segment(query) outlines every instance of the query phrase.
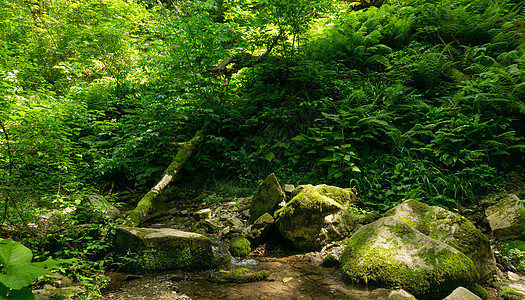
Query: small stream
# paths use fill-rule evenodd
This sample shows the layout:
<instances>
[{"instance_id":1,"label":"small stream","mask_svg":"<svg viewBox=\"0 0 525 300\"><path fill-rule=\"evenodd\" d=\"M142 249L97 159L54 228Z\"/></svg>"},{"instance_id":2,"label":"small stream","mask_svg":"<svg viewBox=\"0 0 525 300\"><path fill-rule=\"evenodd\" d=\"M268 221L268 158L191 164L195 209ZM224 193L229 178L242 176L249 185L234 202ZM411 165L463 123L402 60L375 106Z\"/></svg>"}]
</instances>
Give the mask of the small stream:
<instances>
[{"instance_id":1,"label":"small stream","mask_svg":"<svg viewBox=\"0 0 525 300\"><path fill-rule=\"evenodd\" d=\"M105 291L106 299L206 299L212 300L219 299L339 299L386 299L389 289L369 289L348 284L342 280L340 271L335 267L319 267L320 262L313 253L282 256L278 253L269 253L262 256L232 261L232 268L247 267L259 270L268 270L271 274L266 280L248 283L234 283L226 282L222 277L224 271L218 270L194 272L185 272L178 270L171 272L143 276L115 282Z\"/></svg>"},{"instance_id":2,"label":"small stream","mask_svg":"<svg viewBox=\"0 0 525 300\"><path fill-rule=\"evenodd\" d=\"M281 245L258 246L248 258L232 258L231 270L244 267L254 270L266 270L270 272L270 276L262 281L246 283L233 283L226 281L223 276L227 270L213 270L189 272L178 270L156 274L137 276L128 274L112 273L108 274L112 279L110 284L104 291L105 299L207 299L211 300L222 299L351 299L386 299L389 290L354 286L342 280L340 270L336 267L321 267L322 260L318 252L306 253L298 253ZM191 216L192 212L205 207L202 203L192 204L188 203L168 206L164 205L157 210L170 213L158 213L148 220L143 226L157 228L172 228L189 232L196 222ZM219 247L214 247L214 251L227 251L227 240L224 240L223 245ZM221 236L216 234L209 237L221 240Z\"/></svg>"}]
</instances>

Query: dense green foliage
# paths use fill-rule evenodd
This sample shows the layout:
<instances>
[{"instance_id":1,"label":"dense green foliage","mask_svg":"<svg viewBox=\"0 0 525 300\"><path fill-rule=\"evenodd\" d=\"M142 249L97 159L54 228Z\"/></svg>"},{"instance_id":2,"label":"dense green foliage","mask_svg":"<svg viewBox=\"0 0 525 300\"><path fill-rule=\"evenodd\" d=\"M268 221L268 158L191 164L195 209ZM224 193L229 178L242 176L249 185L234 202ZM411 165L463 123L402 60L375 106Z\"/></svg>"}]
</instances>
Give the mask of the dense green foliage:
<instances>
[{"instance_id":1,"label":"dense green foliage","mask_svg":"<svg viewBox=\"0 0 525 300\"><path fill-rule=\"evenodd\" d=\"M383 6L352 12L347 2L296 0L216 0L171 1L95 0L49 0L32 2L0 0L0 199L4 208L2 221L19 227L40 218L41 213L74 205L80 195L96 190L108 194L132 190L141 194L153 185L175 156L177 146L204 127L207 136L183 169L184 180L204 187L226 181L252 187L273 171L281 181L295 184L324 183L356 188L365 203L381 212L409 197L446 207L473 204L523 162L525 107L524 1L409 0L386 2ZM67 245L89 243L87 231L80 234L80 240L62 242ZM90 255L76 251L70 255L83 259ZM95 245L103 254L106 243ZM51 253L42 250L41 258Z\"/></svg>"},{"instance_id":2,"label":"dense green foliage","mask_svg":"<svg viewBox=\"0 0 525 300\"><path fill-rule=\"evenodd\" d=\"M33 4L20 1L3 1L2 71L2 111L2 192L15 200L50 190L76 191L89 186L111 191L129 188L142 190L154 183L174 155L174 145L191 137L204 123L208 125L206 142L185 169L197 180L231 178L254 183L273 170L281 179L294 183L324 182L345 186L355 185L367 202L383 210L409 196L447 206L460 202L470 203L490 187L499 173L512 167L521 159L524 84L522 35L523 25L520 3L475 1L406 1L350 13L344 3L270 1L257 5L248 1L216 2L206 1L174 2L164 7L127 1L95 1L69 2L56 0ZM236 57L234 68L230 65L221 72L209 72L227 57Z\"/></svg>"}]
</instances>

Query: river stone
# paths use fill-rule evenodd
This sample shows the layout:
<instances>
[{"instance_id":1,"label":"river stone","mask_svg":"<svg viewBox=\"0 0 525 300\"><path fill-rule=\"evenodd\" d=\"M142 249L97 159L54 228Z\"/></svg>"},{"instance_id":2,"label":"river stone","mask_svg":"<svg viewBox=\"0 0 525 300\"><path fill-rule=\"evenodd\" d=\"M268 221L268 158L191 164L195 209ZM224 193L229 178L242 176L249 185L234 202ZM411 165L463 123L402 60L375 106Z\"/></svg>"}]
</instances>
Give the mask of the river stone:
<instances>
[{"instance_id":1,"label":"river stone","mask_svg":"<svg viewBox=\"0 0 525 300\"><path fill-rule=\"evenodd\" d=\"M340 259L345 247L346 247L346 243L343 241L338 241L331 243L323 247L320 252L320 255L322 259L322 265L326 267L339 266Z\"/></svg>"},{"instance_id":2,"label":"river stone","mask_svg":"<svg viewBox=\"0 0 525 300\"><path fill-rule=\"evenodd\" d=\"M396 290L392 290L389 294L387 299L390 300L416 300L416 298L412 295L406 291L402 289L398 289Z\"/></svg>"},{"instance_id":3,"label":"river stone","mask_svg":"<svg viewBox=\"0 0 525 300\"><path fill-rule=\"evenodd\" d=\"M273 214L279 203L285 199L285 194L282 190L280 185L274 173L272 173L258 186L256 192L254 193L250 207L250 215L249 222L252 223L265 213Z\"/></svg>"},{"instance_id":4,"label":"river stone","mask_svg":"<svg viewBox=\"0 0 525 300\"><path fill-rule=\"evenodd\" d=\"M302 189L297 195L294 191L295 196L282 208L275 212L274 217L277 227L284 238L291 242L294 247L302 251L318 251L324 246L334 241L341 240L348 236L353 226L348 213L340 202L345 202L341 194L333 194L339 201L320 194L318 189L308 187Z\"/></svg>"},{"instance_id":5,"label":"river stone","mask_svg":"<svg viewBox=\"0 0 525 300\"><path fill-rule=\"evenodd\" d=\"M497 239L502 240L506 240L525 239L525 206L516 195L512 194L501 200L496 204L486 209L485 212L492 231Z\"/></svg>"},{"instance_id":6,"label":"river stone","mask_svg":"<svg viewBox=\"0 0 525 300\"><path fill-rule=\"evenodd\" d=\"M237 257L246 257L251 251L251 244L249 240L244 237L240 236L236 236L231 239L229 247L230 252L232 256Z\"/></svg>"},{"instance_id":7,"label":"river stone","mask_svg":"<svg viewBox=\"0 0 525 300\"><path fill-rule=\"evenodd\" d=\"M201 220L206 219L211 217L211 209L209 208L204 208L206 209L201 209L193 213L193 216L195 220Z\"/></svg>"},{"instance_id":8,"label":"river stone","mask_svg":"<svg viewBox=\"0 0 525 300\"><path fill-rule=\"evenodd\" d=\"M388 288L400 286L418 298L424 298L430 296L446 296L459 286L473 286L479 278L471 259L456 249L438 240L431 238L410 226L396 217L391 216L382 218L361 228L349 239L341 258L341 267L343 278L352 282L370 284Z\"/></svg>"},{"instance_id":9,"label":"river stone","mask_svg":"<svg viewBox=\"0 0 525 300\"><path fill-rule=\"evenodd\" d=\"M498 291L501 298L507 300L521 300L525 299L525 286L519 283L505 283L507 284L503 284L498 287Z\"/></svg>"},{"instance_id":10,"label":"river stone","mask_svg":"<svg viewBox=\"0 0 525 300\"><path fill-rule=\"evenodd\" d=\"M496 261L488 238L482 233L469 221L465 217L436 206L430 206L415 200L407 200L384 214L387 216L395 216L422 233L447 244L457 249L469 257L473 262L480 277L482 282L490 281L496 273Z\"/></svg>"},{"instance_id":11,"label":"river stone","mask_svg":"<svg viewBox=\"0 0 525 300\"><path fill-rule=\"evenodd\" d=\"M212 249L211 239L197 233L187 232L169 228L140 228L123 226L119 226L116 230L113 245L117 254L125 255L128 257L138 256L138 260L130 262L126 267L127 271L131 271L139 273L149 273L177 269L183 269L190 270L210 268L213 262L214 255Z\"/></svg>"},{"instance_id":12,"label":"river stone","mask_svg":"<svg viewBox=\"0 0 525 300\"><path fill-rule=\"evenodd\" d=\"M458 287L448 296L443 300L481 300L483 299L479 297L467 289L463 287Z\"/></svg>"}]
</instances>

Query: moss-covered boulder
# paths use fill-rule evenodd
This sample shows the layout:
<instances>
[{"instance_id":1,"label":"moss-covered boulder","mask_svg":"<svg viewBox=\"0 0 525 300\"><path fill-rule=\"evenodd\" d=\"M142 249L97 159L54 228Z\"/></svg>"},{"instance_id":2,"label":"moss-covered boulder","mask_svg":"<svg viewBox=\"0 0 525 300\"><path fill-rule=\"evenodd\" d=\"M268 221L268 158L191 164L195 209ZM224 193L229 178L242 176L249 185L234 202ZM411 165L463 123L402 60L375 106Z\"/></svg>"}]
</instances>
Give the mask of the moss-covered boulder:
<instances>
[{"instance_id":1,"label":"moss-covered boulder","mask_svg":"<svg viewBox=\"0 0 525 300\"><path fill-rule=\"evenodd\" d=\"M431 238L410 226L396 217L391 217L382 218L361 228L349 239L341 258L341 267L343 278L350 281L390 288L400 286L418 298L424 298L430 295L435 296L446 296L459 286L473 287L479 279L472 260L456 249L440 241Z\"/></svg>"},{"instance_id":2,"label":"moss-covered boulder","mask_svg":"<svg viewBox=\"0 0 525 300\"><path fill-rule=\"evenodd\" d=\"M275 212L274 217L278 229L283 237L290 241L297 250L308 251L317 251L322 249L322 247L332 242L341 240L347 236L353 227L353 223L349 214L346 210L344 204L352 200L352 194L348 191L335 187L331 187L324 185L319 188L311 186L303 186L296 189L301 191L293 193L294 197L282 208ZM326 195L335 197L331 198Z\"/></svg>"},{"instance_id":3,"label":"moss-covered boulder","mask_svg":"<svg viewBox=\"0 0 525 300\"><path fill-rule=\"evenodd\" d=\"M395 216L422 233L447 244L455 248L465 254L472 260L481 279L484 282L490 281L496 273L496 263L493 251L491 247L488 238L482 233L469 221L465 217L436 206L430 206L415 200L407 200L384 214L387 216Z\"/></svg>"},{"instance_id":4,"label":"moss-covered boulder","mask_svg":"<svg viewBox=\"0 0 525 300\"><path fill-rule=\"evenodd\" d=\"M236 236L238 237L233 237L230 242L229 249L232 256L237 257L244 257L248 255L250 253L251 249L251 244L249 240L244 237L240 236Z\"/></svg>"},{"instance_id":5,"label":"moss-covered boulder","mask_svg":"<svg viewBox=\"0 0 525 300\"><path fill-rule=\"evenodd\" d=\"M116 229L113 246L118 255L126 255L125 271L139 273L149 273L167 270L180 269L192 270L199 269L206 269L212 267L214 256L212 249L212 241L208 238L200 234L188 232L167 228L142 228L121 226Z\"/></svg>"},{"instance_id":6,"label":"moss-covered boulder","mask_svg":"<svg viewBox=\"0 0 525 300\"><path fill-rule=\"evenodd\" d=\"M505 198L504 198L494 205L486 209L485 213L486 215L492 231L497 239L502 241L520 239L525 240L525 206L516 195L512 194Z\"/></svg>"},{"instance_id":7,"label":"moss-covered boulder","mask_svg":"<svg viewBox=\"0 0 525 300\"><path fill-rule=\"evenodd\" d=\"M293 190L291 197L292 198L302 193L308 193L315 192L321 195L329 198L344 206L348 206L349 204L358 202L357 196L355 190L350 188L343 188L322 184L317 186L309 185L302 185Z\"/></svg>"},{"instance_id":8,"label":"moss-covered boulder","mask_svg":"<svg viewBox=\"0 0 525 300\"><path fill-rule=\"evenodd\" d=\"M253 196L251 201L249 213L250 215L249 222L252 223L265 213L273 214L277 208L279 204L285 199L285 194L282 189L274 173L272 173L258 186L256 191Z\"/></svg>"}]
</instances>

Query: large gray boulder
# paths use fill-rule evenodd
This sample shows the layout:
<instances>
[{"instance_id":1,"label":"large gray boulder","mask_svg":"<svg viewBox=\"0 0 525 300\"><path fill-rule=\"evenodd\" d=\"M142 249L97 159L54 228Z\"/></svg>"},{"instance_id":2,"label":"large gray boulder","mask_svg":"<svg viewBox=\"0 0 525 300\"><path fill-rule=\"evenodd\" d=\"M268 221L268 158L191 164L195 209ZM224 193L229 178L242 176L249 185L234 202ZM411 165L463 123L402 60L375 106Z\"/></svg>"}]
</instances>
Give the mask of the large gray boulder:
<instances>
[{"instance_id":1,"label":"large gray boulder","mask_svg":"<svg viewBox=\"0 0 525 300\"><path fill-rule=\"evenodd\" d=\"M317 251L322 249L326 245L332 242L341 240L350 234L353 227L353 222L344 205L356 200L355 199L355 194L349 190L330 186L322 185L320 186L302 186L297 188L293 194L294 197L282 208L275 212L274 216L277 227L283 237L290 241L295 248L304 251Z\"/></svg>"},{"instance_id":2,"label":"large gray boulder","mask_svg":"<svg viewBox=\"0 0 525 300\"><path fill-rule=\"evenodd\" d=\"M486 209L485 212L492 231L498 240L506 240L525 239L525 206L516 195L512 194L505 198L504 198L494 205Z\"/></svg>"},{"instance_id":3,"label":"large gray boulder","mask_svg":"<svg viewBox=\"0 0 525 300\"><path fill-rule=\"evenodd\" d=\"M125 266L126 271L140 273L149 273L167 270L184 269L190 270L211 268L214 258L211 239L196 233L188 232L167 228L140 228L123 226L119 226L116 231L113 244L115 251L119 254L123 254L130 258Z\"/></svg>"},{"instance_id":4,"label":"large gray boulder","mask_svg":"<svg viewBox=\"0 0 525 300\"><path fill-rule=\"evenodd\" d=\"M469 221L465 217L436 206L430 206L415 200L407 200L384 214L387 216L395 216L409 225L422 233L447 244L457 249L470 258L473 262L480 277L482 282L490 281L496 273L496 261L488 238L482 233Z\"/></svg>"},{"instance_id":5,"label":"large gray boulder","mask_svg":"<svg viewBox=\"0 0 525 300\"><path fill-rule=\"evenodd\" d=\"M282 190L280 185L274 173L272 173L258 186L256 191L253 196L249 212L250 216L249 218L249 222L252 223L265 213L268 213L272 215L278 206L285 198L285 194Z\"/></svg>"},{"instance_id":6,"label":"large gray boulder","mask_svg":"<svg viewBox=\"0 0 525 300\"><path fill-rule=\"evenodd\" d=\"M418 298L424 298L430 296L446 296L459 286L474 286L479 278L472 260L456 249L438 240L431 238L410 226L405 222L396 217L391 216L382 218L361 228L349 239L341 258L341 267L343 278L350 281L387 287L393 287L400 286Z\"/></svg>"}]
</instances>

